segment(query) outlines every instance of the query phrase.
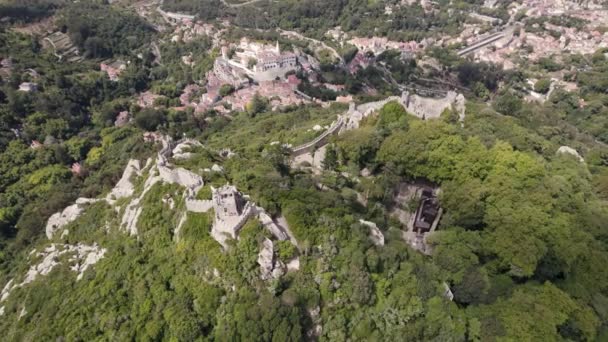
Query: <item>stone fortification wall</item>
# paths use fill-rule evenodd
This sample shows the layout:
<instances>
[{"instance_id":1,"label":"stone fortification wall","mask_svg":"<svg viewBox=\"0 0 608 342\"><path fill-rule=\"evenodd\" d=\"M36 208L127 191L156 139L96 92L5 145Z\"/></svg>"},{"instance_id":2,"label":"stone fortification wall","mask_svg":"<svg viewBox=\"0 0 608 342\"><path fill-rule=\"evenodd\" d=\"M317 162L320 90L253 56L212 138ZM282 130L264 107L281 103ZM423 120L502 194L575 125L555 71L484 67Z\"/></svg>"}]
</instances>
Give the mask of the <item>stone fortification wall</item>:
<instances>
[{"instance_id":1,"label":"stone fortification wall","mask_svg":"<svg viewBox=\"0 0 608 342\"><path fill-rule=\"evenodd\" d=\"M408 112L422 119L432 119L439 118L444 111L453 107L457 112L461 121L464 119L465 103L465 99L463 95L452 91L448 91L446 96L442 98L427 98L404 91L400 99L400 103L406 108Z\"/></svg>"},{"instance_id":2,"label":"stone fortification wall","mask_svg":"<svg viewBox=\"0 0 608 342\"><path fill-rule=\"evenodd\" d=\"M309 142L298 146L292 149L292 156L298 156L307 153L309 153L317 147L325 145L330 136L338 133L343 126L346 119L342 116L339 116L337 121L333 122L331 126L324 132L321 135Z\"/></svg>"}]
</instances>

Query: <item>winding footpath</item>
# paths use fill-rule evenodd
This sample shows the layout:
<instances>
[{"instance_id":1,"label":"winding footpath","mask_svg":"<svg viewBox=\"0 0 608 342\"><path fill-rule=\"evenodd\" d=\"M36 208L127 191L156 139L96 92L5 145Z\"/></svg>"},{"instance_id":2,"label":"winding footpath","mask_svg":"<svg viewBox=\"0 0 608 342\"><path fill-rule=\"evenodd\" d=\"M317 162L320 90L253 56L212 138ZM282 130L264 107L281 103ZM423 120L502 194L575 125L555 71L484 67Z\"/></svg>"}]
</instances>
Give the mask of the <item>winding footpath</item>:
<instances>
[{"instance_id":1,"label":"winding footpath","mask_svg":"<svg viewBox=\"0 0 608 342\"><path fill-rule=\"evenodd\" d=\"M261 1L263 0L251 0L246 2L234 4L233 3L229 3L225 0L221 0L221 1L224 5L228 7L235 8L241 7L256 3Z\"/></svg>"}]
</instances>

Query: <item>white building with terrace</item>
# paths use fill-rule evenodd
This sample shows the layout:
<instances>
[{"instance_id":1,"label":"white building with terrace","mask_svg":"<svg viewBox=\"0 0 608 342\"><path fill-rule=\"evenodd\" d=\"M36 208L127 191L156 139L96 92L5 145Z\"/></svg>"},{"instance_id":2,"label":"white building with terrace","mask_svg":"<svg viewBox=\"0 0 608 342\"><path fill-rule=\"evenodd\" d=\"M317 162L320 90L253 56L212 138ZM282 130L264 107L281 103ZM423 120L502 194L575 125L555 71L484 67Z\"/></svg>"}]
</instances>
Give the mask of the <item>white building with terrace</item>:
<instances>
[{"instance_id":1,"label":"white building with terrace","mask_svg":"<svg viewBox=\"0 0 608 342\"><path fill-rule=\"evenodd\" d=\"M227 81L233 82L232 75L246 75L257 82L271 81L277 78L283 78L287 72L297 70L298 66L298 54L291 52L282 52L278 43L274 46L255 42L251 42L247 39L243 38L238 45L234 46L235 51L233 55L229 56L229 47L222 47L222 56L216 60L216 64L221 64L222 73L216 75L222 79L224 75L229 75ZM229 64L232 70L228 71L224 67Z\"/></svg>"}]
</instances>

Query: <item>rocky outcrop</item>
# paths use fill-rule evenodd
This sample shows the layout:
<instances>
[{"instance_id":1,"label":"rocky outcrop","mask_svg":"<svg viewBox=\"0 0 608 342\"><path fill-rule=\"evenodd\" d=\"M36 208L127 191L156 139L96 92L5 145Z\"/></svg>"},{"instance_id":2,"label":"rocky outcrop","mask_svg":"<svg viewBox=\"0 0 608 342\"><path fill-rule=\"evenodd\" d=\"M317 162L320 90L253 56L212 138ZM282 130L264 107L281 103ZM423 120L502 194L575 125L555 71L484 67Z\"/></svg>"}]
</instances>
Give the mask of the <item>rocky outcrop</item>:
<instances>
[{"instance_id":1,"label":"rocky outcrop","mask_svg":"<svg viewBox=\"0 0 608 342\"><path fill-rule=\"evenodd\" d=\"M381 231L374 222L368 221L367 221L360 219L359 222L364 225L370 228L370 234L369 236L373 243L377 246L383 246L385 242L385 240L384 236Z\"/></svg>"},{"instance_id":2,"label":"rocky outcrop","mask_svg":"<svg viewBox=\"0 0 608 342\"><path fill-rule=\"evenodd\" d=\"M174 239L175 241L179 241L181 234L181 230L183 226L187 220L188 213L186 212L184 212L180 218L180 219L174 233Z\"/></svg>"},{"instance_id":3,"label":"rocky outcrop","mask_svg":"<svg viewBox=\"0 0 608 342\"><path fill-rule=\"evenodd\" d=\"M15 279L11 279L4 287L0 295L0 302L6 300L14 289L24 286L36 280L40 276L48 275L59 263L59 257L65 254L72 254L67 263L71 264L70 269L78 273L77 280L81 279L87 269L98 262L106 253L106 248L100 248L97 244L89 245L79 243L78 245L56 244L51 244L42 251L37 253L33 250L30 254L41 258L40 262L31 266L25 275L23 281L19 283L15 283Z\"/></svg>"},{"instance_id":4,"label":"rocky outcrop","mask_svg":"<svg viewBox=\"0 0 608 342\"><path fill-rule=\"evenodd\" d=\"M272 274L272 271L274 267L274 246L271 240L265 238L262 244L262 247L258 255L257 261L260 266L261 273L261 277L263 280L270 279Z\"/></svg>"},{"instance_id":5,"label":"rocky outcrop","mask_svg":"<svg viewBox=\"0 0 608 342\"><path fill-rule=\"evenodd\" d=\"M557 154L566 154L571 155L578 159L580 162L584 162L584 160L580 154L575 149L568 146L562 146L557 150Z\"/></svg>"},{"instance_id":6,"label":"rocky outcrop","mask_svg":"<svg viewBox=\"0 0 608 342\"><path fill-rule=\"evenodd\" d=\"M194 147L199 147L203 146L199 141L191 139L185 139L176 145L172 152L172 157L175 159L187 159L191 158L193 154L192 155L191 149Z\"/></svg>"},{"instance_id":7,"label":"rocky outcrop","mask_svg":"<svg viewBox=\"0 0 608 342\"><path fill-rule=\"evenodd\" d=\"M202 177L188 170L181 168L173 169L169 167L162 165L158 165L159 176L164 182L172 184L178 184L187 188L196 189L203 185L203 181Z\"/></svg>"},{"instance_id":8,"label":"rocky outcrop","mask_svg":"<svg viewBox=\"0 0 608 342\"><path fill-rule=\"evenodd\" d=\"M454 297L453 293L450 288L448 284L445 282L443 283L444 289L444 297L450 301L453 301Z\"/></svg>"},{"instance_id":9,"label":"rocky outcrop","mask_svg":"<svg viewBox=\"0 0 608 342\"><path fill-rule=\"evenodd\" d=\"M316 308L308 309L307 312L313 324L312 327L308 330L306 334L309 339L313 340L317 340L320 335L321 337L322 329L323 331L321 315L320 314L321 310L319 306L314 307Z\"/></svg>"},{"instance_id":10,"label":"rocky outcrop","mask_svg":"<svg viewBox=\"0 0 608 342\"><path fill-rule=\"evenodd\" d=\"M186 146L200 145L201 144L193 140L188 140L177 145L175 149L171 150L172 140L168 137L161 137L160 140L163 146L157 155L156 163L150 168L148 177L145 181L142 193L137 198L133 198L125 207L123 215L121 219L121 227L132 235L137 235L137 223L142 210L140 203L152 186L159 182L163 182L173 184L177 184L186 187L186 205L192 209L203 209L204 204L200 203L193 199L195 194L204 184L202 177L190 171L183 168L178 168L174 169L168 161L174 151L182 153Z\"/></svg>"},{"instance_id":11,"label":"rocky outcrop","mask_svg":"<svg viewBox=\"0 0 608 342\"><path fill-rule=\"evenodd\" d=\"M174 184L178 184L184 187L191 189L196 190L203 185L203 178L195 173L182 168L173 169L169 167L162 165L158 165L158 174L162 181L166 183Z\"/></svg>"},{"instance_id":12,"label":"rocky outcrop","mask_svg":"<svg viewBox=\"0 0 608 342\"><path fill-rule=\"evenodd\" d=\"M276 279L282 276L286 272L287 268L284 263L279 260L275 257L274 249L274 245L272 241L266 238L262 243L261 249L258 255L258 259L257 261L260 266L261 275L260 276L262 280Z\"/></svg>"},{"instance_id":13,"label":"rocky outcrop","mask_svg":"<svg viewBox=\"0 0 608 342\"><path fill-rule=\"evenodd\" d=\"M135 176L140 175L140 164L139 160L131 159L128 163L124 170L121 178L106 198L109 204L114 204L115 200L126 197L132 196L134 192L134 186L130 180Z\"/></svg>"},{"instance_id":14,"label":"rocky outcrop","mask_svg":"<svg viewBox=\"0 0 608 342\"><path fill-rule=\"evenodd\" d=\"M68 261L75 263L69 268L73 271L78 273L77 280L82 279L85 271L90 267L95 264L102 259L106 252L106 248L99 248L98 244L91 245L87 245L79 244L73 250L75 254Z\"/></svg>"},{"instance_id":15,"label":"rocky outcrop","mask_svg":"<svg viewBox=\"0 0 608 342\"><path fill-rule=\"evenodd\" d=\"M45 228L45 232L48 239L52 239L55 232L57 232L68 224L77 219L84 210L85 205L97 202L99 199L82 198L78 198L73 205L68 206L62 211L51 215L48 220ZM62 230L61 238L65 236L69 233L67 229Z\"/></svg>"},{"instance_id":16,"label":"rocky outcrop","mask_svg":"<svg viewBox=\"0 0 608 342\"><path fill-rule=\"evenodd\" d=\"M142 192L137 198L133 198L125 207L123 215L121 219L121 227L125 230L131 235L137 235L137 223L140 215L142 211L140 204L144 197L147 193L152 187L152 186L161 181L161 177L154 175L155 171L154 166L144 184L144 187Z\"/></svg>"},{"instance_id":17,"label":"rocky outcrop","mask_svg":"<svg viewBox=\"0 0 608 342\"><path fill-rule=\"evenodd\" d=\"M286 264L287 270L291 272L292 271L298 271L300 268L300 262L299 257L295 257Z\"/></svg>"},{"instance_id":18,"label":"rocky outcrop","mask_svg":"<svg viewBox=\"0 0 608 342\"><path fill-rule=\"evenodd\" d=\"M45 229L46 235L48 239L52 239L54 233L62 228L71 222L77 219L83 210L79 204L74 204L67 207L62 211L54 214L48 219Z\"/></svg>"},{"instance_id":19,"label":"rocky outcrop","mask_svg":"<svg viewBox=\"0 0 608 342\"><path fill-rule=\"evenodd\" d=\"M0 302L1 302L7 299L10 293L10 292L13 288L14 279L10 279L5 285L0 293Z\"/></svg>"}]
</instances>

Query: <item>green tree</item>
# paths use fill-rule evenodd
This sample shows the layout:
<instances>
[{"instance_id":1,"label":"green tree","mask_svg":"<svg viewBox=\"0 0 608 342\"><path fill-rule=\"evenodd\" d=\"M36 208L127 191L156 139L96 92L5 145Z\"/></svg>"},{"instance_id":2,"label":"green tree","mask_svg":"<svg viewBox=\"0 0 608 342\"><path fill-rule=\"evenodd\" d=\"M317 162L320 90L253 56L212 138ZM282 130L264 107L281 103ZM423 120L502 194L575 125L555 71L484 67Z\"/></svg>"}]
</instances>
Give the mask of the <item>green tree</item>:
<instances>
[{"instance_id":1,"label":"green tree","mask_svg":"<svg viewBox=\"0 0 608 342\"><path fill-rule=\"evenodd\" d=\"M386 129L390 130L395 129L400 129L407 130L408 126L407 113L404 107L396 101L391 101L382 107L379 112L379 118L377 122L377 126L382 129Z\"/></svg>"},{"instance_id":2,"label":"green tree","mask_svg":"<svg viewBox=\"0 0 608 342\"><path fill-rule=\"evenodd\" d=\"M493 104L494 108L499 112L503 114L508 115L516 116L521 109L523 104L521 99L515 95L508 91L507 91L496 98Z\"/></svg>"},{"instance_id":3,"label":"green tree","mask_svg":"<svg viewBox=\"0 0 608 342\"><path fill-rule=\"evenodd\" d=\"M256 92L253 97L251 101L248 103L246 107L248 112L251 116L255 116L256 114L261 113L267 110L269 105L269 100L261 96L258 92Z\"/></svg>"},{"instance_id":4,"label":"green tree","mask_svg":"<svg viewBox=\"0 0 608 342\"><path fill-rule=\"evenodd\" d=\"M223 97L230 95L235 90L234 86L233 86L229 84L222 84L219 90L219 95Z\"/></svg>"},{"instance_id":5,"label":"green tree","mask_svg":"<svg viewBox=\"0 0 608 342\"><path fill-rule=\"evenodd\" d=\"M534 85L534 91L535 91L542 94L547 94L550 89L551 84L551 80L547 78L540 78Z\"/></svg>"},{"instance_id":6,"label":"green tree","mask_svg":"<svg viewBox=\"0 0 608 342\"><path fill-rule=\"evenodd\" d=\"M155 130L166 121L166 115L163 111L152 108L146 108L135 114L134 120L136 125L141 128L147 131L153 131Z\"/></svg>"},{"instance_id":7,"label":"green tree","mask_svg":"<svg viewBox=\"0 0 608 342\"><path fill-rule=\"evenodd\" d=\"M338 164L338 155L335 146L332 144L327 145L323 162L323 169L328 170L334 170L337 168ZM608 187L608 183L607 181L607 185ZM608 195L608 190L607 193Z\"/></svg>"}]
</instances>

